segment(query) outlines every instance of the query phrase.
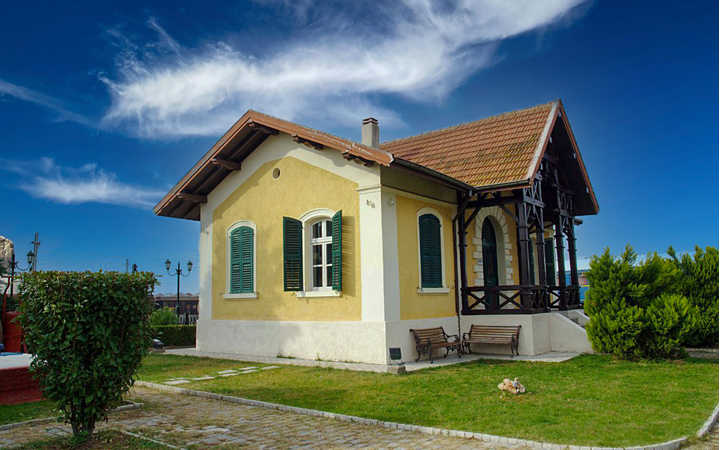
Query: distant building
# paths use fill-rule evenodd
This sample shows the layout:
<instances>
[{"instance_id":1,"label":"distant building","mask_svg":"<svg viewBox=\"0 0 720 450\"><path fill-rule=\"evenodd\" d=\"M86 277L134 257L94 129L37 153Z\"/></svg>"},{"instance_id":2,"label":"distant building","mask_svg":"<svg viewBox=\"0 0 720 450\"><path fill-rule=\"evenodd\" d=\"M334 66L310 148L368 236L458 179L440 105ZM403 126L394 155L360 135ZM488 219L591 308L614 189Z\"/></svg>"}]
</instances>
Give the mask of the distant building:
<instances>
[{"instance_id":1,"label":"distant building","mask_svg":"<svg viewBox=\"0 0 720 450\"><path fill-rule=\"evenodd\" d=\"M179 299L180 307L180 314L198 315L198 294L188 294L181 294ZM161 294L153 296L153 300L156 310L165 307L169 307L175 309L177 305L177 296L174 294Z\"/></svg>"}]
</instances>

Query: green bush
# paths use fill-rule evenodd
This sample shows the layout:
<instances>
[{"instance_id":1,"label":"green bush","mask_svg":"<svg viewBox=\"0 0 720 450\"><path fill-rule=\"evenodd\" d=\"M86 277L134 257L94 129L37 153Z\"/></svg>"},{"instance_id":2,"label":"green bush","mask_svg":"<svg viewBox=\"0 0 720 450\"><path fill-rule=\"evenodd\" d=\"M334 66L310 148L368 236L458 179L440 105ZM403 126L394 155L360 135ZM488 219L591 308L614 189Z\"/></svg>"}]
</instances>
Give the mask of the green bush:
<instances>
[{"instance_id":1,"label":"green bush","mask_svg":"<svg viewBox=\"0 0 720 450\"><path fill-rule=\"evenodd\" d=\"M653 300L645 312L645 320L646 326L641 347L644 349L645 356L652 357L670 357L683 355L682 345L685 338L695 325L696 315L687 298L678 294L663 294Z\"/></svg>"},{"instance_id":2,"label":"green bush","mask_svg":"<svg viewBox=\"0 0 720 450\"><path fill-rule=\"evenodd\" d=\"M668 250L672 262L680 272L677 282L677 290L688 299L696 315L696 322L694 328L686 335L685 345L692 347L717 347L718 343L718 249L711 247L707 247L704 252L700 247L695 247L695 255L684 254L680 259L671 246Z\"/></svg>"},{"instance_id":3,"label":"green bush","mask_svg":"<svg viewBox=\"0 0 720 450\"><path fill-rule=\"evenodd\" d=\"M717 341L717 297L718 293L717 250L709 247L705 253L698 248L694 259L687 255L678 260L672 248L668 251L670 258L664 258L655 253L650 254L642 263L638 263L638 256L628 245L621 256L613 257L607 248L602 255L593 257L587 275L590 286L585 303L585 310L591 321L585 326L594 350L626 358L664 358L677 356L683 353L682 347L695 342L703 342L705 346L711 342L710 333L714 330L713 338Z\"/></svg>"},{"instance_id":4,"label":"green bush","mask_svg":"<svg viewBox=\"0 0 720 450\"><path fill-rule=\"evenodd\" d=\"M178 322L178 318L173 308L168 307L164 307L153 311L150 317L150 323L152 326L165 325L176 325Z\"/></svg>"},{"instance_id":5,"label":"green bush","mask_svg":"<svg viewBox=\"0 0 720 450\"><path fill-rule=\"evenodd\" d=\"M118 404L133 383L133 377L150 343L151 332L148 320L152 305L147 299L157 281L152 273L82 272L32 272L23 275L20 289L22 302L20 318L29 350L36 355L30 369L39 379L45 396L56 403L66 422L71 424L74 435L81 436L91 434L97 421L106 418L108 410Z\"/></svg>"},{"instance_id":6,"label":"green bush","mask_svg":"<svg viewBox=\"0 0 720 450\"><path fill-rule=\"evenodd\" d=\"M194 346L196 342L196 325L158 325L156 326L152 326L153 333L153 337L159 339L167 346Z\"/></svg>"}]
</instances>

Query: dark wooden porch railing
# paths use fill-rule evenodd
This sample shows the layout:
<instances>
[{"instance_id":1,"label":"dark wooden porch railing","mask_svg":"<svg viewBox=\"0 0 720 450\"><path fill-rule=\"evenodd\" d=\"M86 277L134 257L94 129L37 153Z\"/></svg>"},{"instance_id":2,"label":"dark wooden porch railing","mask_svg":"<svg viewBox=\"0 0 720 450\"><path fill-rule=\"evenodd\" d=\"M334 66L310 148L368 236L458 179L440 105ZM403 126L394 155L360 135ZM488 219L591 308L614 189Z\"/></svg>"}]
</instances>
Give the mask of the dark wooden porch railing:
<instances>
[{"instance_id":1,"label":"dark wooden porch railing","mask_svg":"<svg viewBox=\"0 0 720 450\"><path fill-rule=\"evenodd\" d=\"M498 286L469 286L463 293L467 294L468 304L463 306L463 315L490 314L534 313L547 312L553 309L570 309L579 307L578 287L572 286L561 287L557 286L517 285L500 285Z\"/></svg>"}]
</instances>

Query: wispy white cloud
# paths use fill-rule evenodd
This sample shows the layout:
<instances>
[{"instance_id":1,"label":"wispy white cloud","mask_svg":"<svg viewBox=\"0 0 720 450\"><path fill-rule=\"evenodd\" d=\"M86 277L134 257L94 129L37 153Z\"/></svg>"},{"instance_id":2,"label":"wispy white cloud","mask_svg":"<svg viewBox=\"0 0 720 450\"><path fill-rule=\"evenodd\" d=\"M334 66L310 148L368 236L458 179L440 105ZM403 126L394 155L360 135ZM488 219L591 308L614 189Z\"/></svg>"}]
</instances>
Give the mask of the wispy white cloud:
<instances>
[{"instance_id":1,"label":"wispy white cloud","mask_svg":"<svg viewBox=\"0 0 720 450\"><path fill-rule=\"evenodd\" d=\"M46 108L58 114L57 120L62 121L69 121L79 123L86 126L96 126L93 122L84 116L73 112L64 107L61 101L57 99L34 90L5 81L0 78L0 96L7 95L23 101L29 102Z\"/></svg>"},{"instance_id":2,"label":"wispy white cloud","mask_svg":"<svg viewBox=\"0 0 720 450\"><path fill-rule=\"evenodd\" d=\"M153 206L162 196L165 192L159 190L123 183L117 180L116 174L105 172L92 162L78 167L66 167L57 165L52 158L42 158L37 161L24 161L0 160L0 167L4 170L23 176L18 187L33 196L64 204L93 203L103 203L145 208Z\"/></svg>"},{"instance_id":3,"label":"wispy white cloud","mask_svg":"<svg viewBox=\"0 0 720 450\"><path fill-rule=\"evenodd\" d=\"M302 118L344 125L354 125L360 117L371 113L386 125L399 125L402 118L370 99L378 94L393 94L417 101L436 101L443 98L471 74L493 63L497 44L506 38L544 27L566 17L582 0L515 1L467 0L436 2L429 0L404 0L375 6L371 10L378 15L373 21L364 21L356 6L339 7L332 13L314 13L314 5L305 1L293 4L292 13L304 20L312 18L311 32L304 38L293 37L255 55L221 41L198 49L183 48L153 17L147 25L156 31L163 47L171 50L165 58L149 57L145 45L142 53L127 44L120 56L116 76L102 76L112 95L112 103L104 118L105 123L124 126L143 136L152 137L217 134L223 131L246 109L253 108L290 119Z\"/></svg>"}]
</instances>

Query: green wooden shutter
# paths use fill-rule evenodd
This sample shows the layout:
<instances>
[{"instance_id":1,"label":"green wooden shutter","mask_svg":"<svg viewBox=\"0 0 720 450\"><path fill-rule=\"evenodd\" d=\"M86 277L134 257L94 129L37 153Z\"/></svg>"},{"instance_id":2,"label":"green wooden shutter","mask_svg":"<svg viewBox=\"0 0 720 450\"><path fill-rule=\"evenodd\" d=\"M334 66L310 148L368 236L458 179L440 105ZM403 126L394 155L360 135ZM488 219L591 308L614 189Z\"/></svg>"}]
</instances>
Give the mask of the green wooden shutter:
<instances>
[{"instance_id":1,"label":"green wooden shutter","mask_svg":"<svg viewBox=\"0 0 720 450\"><path fill-rule=\"evenodd\" d=\"M546 279L548 285L556 285L555 262L555 256L554 238L549 238L545 240L545 249L546 271Z\"/></svg>"},{"instance_id":2,"label":"green wooden shutter","mask_svg":"<svg viewBox=\"0 0 720 450\"><path fill-rule=\"evenodd\" d=\"M250 293L254 292L254 231L251 227L243 226L235 229L231 232L230 239L230 264L231 268L230 281L230 293Z\"/></svg>"},{"instance_id":3,"label":"green wooden shutter","mask_svg":"<svg viewBox=\"0 0 720 450\"><path fill-rule=\"evenodd\" d=\"M431 214L425 214L419 217L419 235L421 275L421 288L438 288L442 287L442 267L441 230L439 218Z\"/></svg>"},{"instance_id":4,"label":"green wooden shutter","mask_svg":"<svg viewBox=\"0 0 720 450\"><path fill-rule=\"evenodd\" d=\"M342 211L338 211L332 218L332 288L336 291L342 291Z\"/></svg>"},{"instance_id":5,"label":"green wooden shutter","mask_svg":"<svg viewBox=\"0 0 720 450\"><path fill-rule=\"evenodd\" d=\"M284 291L303 291L303 285L302 236L302 224L299 220L287 217L283 217L283 254L284 262L283 266L284 280Z\"/></svg>"}]
</instances>

